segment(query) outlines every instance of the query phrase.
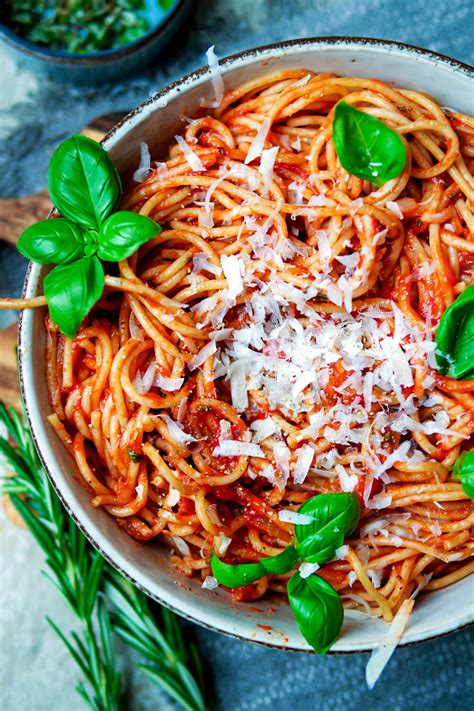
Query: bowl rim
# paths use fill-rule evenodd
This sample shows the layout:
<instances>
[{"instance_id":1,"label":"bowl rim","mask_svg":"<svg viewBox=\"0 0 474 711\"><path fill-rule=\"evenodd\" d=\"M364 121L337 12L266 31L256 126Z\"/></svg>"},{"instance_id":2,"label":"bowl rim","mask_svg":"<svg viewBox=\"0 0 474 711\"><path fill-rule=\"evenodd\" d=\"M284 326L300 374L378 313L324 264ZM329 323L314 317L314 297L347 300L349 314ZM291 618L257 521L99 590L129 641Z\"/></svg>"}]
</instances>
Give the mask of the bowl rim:
<instances>
[{"instance_id":1,"label":"bowl rim","mask_svg":"<svg viewBox=\"0 0 474 711\"><path fill-rule=\"evenodd\" d=\"M104 50L84 53L74 53L63 50L56 50L36 44L24 39L12 30L6 22L0 22L0 40L29 56L54 64L72 66L81 66L88 65L93 66L104 63L111 63L115 60L134 54L142 48L146 46L162 33L167 31L167 26L172 24L178 14L188 5L190 0L178 0L173 7L165 11L162 19L145 33L136 39L123 45Z\"/></svg>"},{"instance_id":2,"label":"bowl rim","mask_svg":"<svg viewBox=\"0 0 474 711\"><path fill-rule=\"evenodd\" d=\"M137 579L138 575L133 569L133 564L124 567L114 559L114 555L104 550L103 545L92 534L66 499L42 449L42 441L46 436L46 428L36 431L34 418L31 411L36 396L33 388L29 389L30 379L24 359L31 336L31 320L26 311L21 311L18 330L19 364L20 387L26 416L40 460L63 506L90 543L96 548L110 565L150 598L184 618L209 630L243 641L274 649L315 654L313 649L288 644L282 645L273 640L252 638L230 629L231 625L224 626L201 619L174 604L170 596L161 597ZM416 54L460 72L470 78L474 78L474 68L463 62L430 50L391 40L360 37L342 37L332 36L295 39L272 43L247 49L222 58L219 63L223 69L249 58L257 59L272 51L278 53L296 47L321 48L336 47L342 49L361 49L368 47L389 51L397 50L406 56ZM138 124L140 114L149 107L155 105L158 112L162 106L160 100L179 91L181 86L187 87L210 73L208 66L202 66L173 81L141 103L116 124L101 142L106 148L117 139L116 135L132 119ZM426 630L415 639L401 639L399 647L411 646L456 632L474 624L474 616L468 612L461 617L443 625L440 631ZM29 282L38 278L36 274L43 267L30 262L25 277L23 296L27 296L36 289L37 284ZM330 650L328 654L350 654L367 652L375 647L366 643L359 648ZM115 552L116 545L111 545Z\"/></svg>"}]
</instances>

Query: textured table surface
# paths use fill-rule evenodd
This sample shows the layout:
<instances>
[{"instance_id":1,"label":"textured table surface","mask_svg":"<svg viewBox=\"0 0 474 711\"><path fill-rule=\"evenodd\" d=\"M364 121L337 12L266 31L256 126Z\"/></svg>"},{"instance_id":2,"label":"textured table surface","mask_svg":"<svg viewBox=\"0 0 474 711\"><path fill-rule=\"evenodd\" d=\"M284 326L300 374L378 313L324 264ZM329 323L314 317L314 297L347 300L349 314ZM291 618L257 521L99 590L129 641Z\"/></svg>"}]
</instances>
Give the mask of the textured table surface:
<instances>
[{"instance_id":1,"label":"textured table surface","mask_svg":"<svg viewBox=\"0 0 474 711\"><path fill-rule=\"evenodd\" d=\"M0 197L29 194L44 187L48 160L53 148L65 137L81 128L93 117L113 110L127 110L167 83L203 63L205 50L213 43L220 57L246 47L294 37L325 35L350 35L384 37L421 45L473 64L474 3L470 0L420 0L415 3L404 0L266 0L200 0L186 29L164 55L139 77L101 88L76 88L39 79L14 65L0 48ZM372 693L367 691L364 678L367 655L320 657L279 652L252 646L194 627L201 649L212 668L221 711L285 710L372 711L471 711L474 704L474 676L472 672L474 637L472 628L438 640L398 651ZM80 711L83 707L74 691L76 669L59 641L44 621L48 614L66 631L75 624L61 600L40 573L43 559L29 534L16 528L2 515L0 522L1 541L0 660L0 708L6 711ZM131 657L125 651L122 655L124 673L131 678L132 694L129 711L171 708L154 686L143 683L132 671ZM10 249L0 246L0 294L5 295L20 292L25 262ZM7 324L3 313L0 327Z\"/></svg>"}]
</instances>

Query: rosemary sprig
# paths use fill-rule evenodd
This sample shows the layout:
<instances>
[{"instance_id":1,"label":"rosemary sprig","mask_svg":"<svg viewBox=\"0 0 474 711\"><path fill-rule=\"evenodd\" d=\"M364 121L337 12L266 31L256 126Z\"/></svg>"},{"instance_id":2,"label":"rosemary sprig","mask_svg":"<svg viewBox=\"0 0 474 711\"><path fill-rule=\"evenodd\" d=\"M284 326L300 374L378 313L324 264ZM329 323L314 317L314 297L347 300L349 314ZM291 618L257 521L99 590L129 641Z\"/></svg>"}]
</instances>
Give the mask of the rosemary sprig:
<instances>
[{"instance_id":1,"label":"rosemary sprig","mask_svg":"<svg viewBox=\"0 0 474 711\"><path fill-rule=\"evenodd\" d=\"M30 433L22 419L13 409L8 410L0 401L0 421L7 429L10 441L0 435L0 455L14 475L3 480L2 491L10 496L13 504L46 556L47 577L66 601L81 624L81 632L73 632L68 636L49 619L49 623L62 640L81 671L84 680L78 683L77 690L91 711L120 711L125 708L122 682L115 658L115 635L140 652L146 661L137 666L187 711L210 711L215 705L206 699L202 663L197 648L186 639L174 613L158 606L157 615L153 615L146 596L111 567L91 545L63 509L38 458Z\"/></svg>"}]
</instances>

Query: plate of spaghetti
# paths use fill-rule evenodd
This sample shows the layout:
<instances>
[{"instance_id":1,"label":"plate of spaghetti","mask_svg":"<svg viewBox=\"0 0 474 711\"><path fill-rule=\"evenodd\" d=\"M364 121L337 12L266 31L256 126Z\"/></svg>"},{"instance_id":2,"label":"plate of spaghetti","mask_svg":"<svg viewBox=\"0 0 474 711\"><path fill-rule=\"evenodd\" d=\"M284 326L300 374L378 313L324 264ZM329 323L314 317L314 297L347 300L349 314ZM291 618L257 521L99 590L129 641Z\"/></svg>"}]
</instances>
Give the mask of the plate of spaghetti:
<instances>
[{"instance_id":1,"label":"plate of spaghetti","mask_svg":"<svg viewBox=\"0 0 474 711\"><path fill-rule=\"evenodd\" d=\"M86 534L115 566L153 597L195 621L228 634L277 647L311 651L375 651L372 668L394 647L452 631L472 621L474 370L474 119L468 115L473 76L467 67L427 52L380 41L330 39L296 41L250 51L218 62L211 48L208 66L165 89L131 113L102 144L119 172L124 192L114 197L114 174L109 175L114 213L91 232L85 211L73 215L64 195L58 148L50 167L50 193L63 218L75 217L86 235L83 260L100 264L101 289L71 321L64 314L81 300L68 283L71 255L55 268L30 264L22 306L40 306L23 312L20 337L20 368L27 414L43 461L62 500ZM145 237L125 255L119 237L127 240L138 214Z\"/></svg>"}]
</instances>

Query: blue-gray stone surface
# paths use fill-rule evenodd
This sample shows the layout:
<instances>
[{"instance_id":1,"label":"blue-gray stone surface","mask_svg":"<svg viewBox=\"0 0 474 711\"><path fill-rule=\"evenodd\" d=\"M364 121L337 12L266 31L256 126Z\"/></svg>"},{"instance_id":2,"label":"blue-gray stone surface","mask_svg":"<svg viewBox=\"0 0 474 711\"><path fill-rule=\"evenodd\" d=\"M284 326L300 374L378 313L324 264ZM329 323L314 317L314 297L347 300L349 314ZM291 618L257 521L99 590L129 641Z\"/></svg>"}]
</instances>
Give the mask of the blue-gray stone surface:
<instances>
[{"instance_id":1,"label":"blue-gray stone surface","mask_svg":"<svg viewBox=\"0 0 474 711\"><path fill-rule=\"evenodd\" d=\"M474 3L470 0L338 0L200 0L188 24L163 56L139 76L110 86L77 88L37 78L13 64L0 46L0 197L27 195L44 187L48 161L53 148L65 137L81 129L92 117L116 110L127 110L173 79L204 63L204 51L213 43L219 56L253 46L287 38L323 35L351 35L390 38L436 50L473 64ZM202 651L213 670L220 711L287 711L359 711L472 711L474 704L474 675L472 671L474 640L472 629L397 652L372 693L366 689L364 673L367 655L319 657L269 650L229 639L196 627L187 626L197 636ZM29 534L13 526L2 513L0 520L1 537L0 666L0 707L6 711L78 711L84 707L75 692L76 669L62 645L43 618L50 615L64 629L74 628L74 620L47 581L40 575L42 557ZM157 689L132 671L133 655L122 649L121 658L124 672L133 686L127 711L147 711L172 708ZM0 245L0 295L19 293L26 263L13 250Z\"/></svg>"}]
</instances>

